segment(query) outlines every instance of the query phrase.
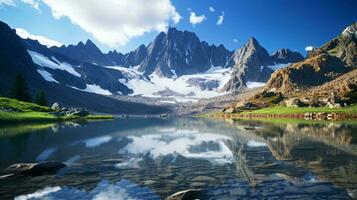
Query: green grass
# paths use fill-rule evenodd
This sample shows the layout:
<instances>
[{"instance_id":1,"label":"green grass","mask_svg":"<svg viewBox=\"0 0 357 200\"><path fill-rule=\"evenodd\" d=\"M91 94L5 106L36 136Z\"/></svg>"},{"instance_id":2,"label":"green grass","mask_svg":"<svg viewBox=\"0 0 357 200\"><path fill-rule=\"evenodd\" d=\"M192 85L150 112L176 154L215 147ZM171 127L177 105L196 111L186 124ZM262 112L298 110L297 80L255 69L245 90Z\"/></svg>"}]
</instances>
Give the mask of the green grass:
<instances>
[{"instance_id":1,"label":"green grass","mask_svg":"<svg viewBox=\"0 0 357 200\"><path fill-rule=\"evenodd\" d=\"M4 97L0 97L0 107L4 107L4 108L17 110L19 112L6 112L0 111L0 123L16 123L39 122L53 122L60 121L83 120L95 120L112 119L115 118L111 115L89 115L85 117L75 116L70 116L58 117L48 112L53 111L48 107L38 105L34 103L30 103Z\"/></svg>"},{"instance_id":2,"label":"green grass","mask_svg":"<svg viewBox=\"0 0 357 200\"><path fill-rule=\"evenodd\" d=\"M42 112L4 112L0 111L0 122L5 123L9 123L32 122L44 122L57 121L60 119L59 118L55 116L48 113Z\"/></svg>"},{"instance_id":3,"label":"green grass","mask_svg":"<svg viewBox=\"0 0 357 200\"><path fill-rule=\"evenodd\" d=\"M25 102L16 100L17 99L13 99L2 97L0 97L0 107L9 108L17 110L23 112L33 112L31 111L40 112L48 112L52 110L49 107L43 106L38 105L34 103Z\"/></svg>"},{"instance_id":4,"label":"green grass","mask_svg":"<svg viewBox=\"0 0 357 200\"><path fill-rule=\"evenodd\" d=\"M353 114L357 114L357 104L343 108L335 108L319 107L313 108L307 107L291 108L276 106L278 107L272 107L259 109L251 111L246 111L238 114L298 114L310 112L310 113L325 112L333 112L340 113Z\"/></svg>"}]
</instances>

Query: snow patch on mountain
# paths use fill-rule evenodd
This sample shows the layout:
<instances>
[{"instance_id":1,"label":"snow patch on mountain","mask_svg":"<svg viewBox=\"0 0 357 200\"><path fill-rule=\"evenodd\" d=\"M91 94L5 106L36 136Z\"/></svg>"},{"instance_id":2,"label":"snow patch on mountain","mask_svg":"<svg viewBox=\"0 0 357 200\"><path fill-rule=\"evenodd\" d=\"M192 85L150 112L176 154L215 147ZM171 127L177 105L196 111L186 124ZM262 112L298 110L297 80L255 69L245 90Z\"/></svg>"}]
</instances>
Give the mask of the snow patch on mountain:
<instances>
[{"instance_id":1,"label":"snow patch on mountain","mask_svg":"<svg viewBox=\"0 0 357 200\"><path fill-rule=\"evenodd\" d=\"M246 84L247 87L251 89L252 88L260 87L265 86L266 83L264 82L252 82L248 81Z\"/></svg>"},{"instance_id":2,"label":"snow patch on mountain","mask_svg":"<svg viewBox=\"0 0 357 200\"><path fill-rule=\"evenodd\" d=\"M97 94L106 95L111 95L113 94L109 91L102 88L98 85L94 84L86 84L86 89L82 90L85 91Z\"/></svg>"},{"instance_id":3,"label":"snow patch on mountain","mask_svg":"<svg viewBox=\"0 0 357 200\"><path fill-rule=\"evenodd\" d=\"M292 63L288 63L284 64L277 64L269 66L267 66L273 70L277 70L285 67L291 64Z\"/></svg>"},{"instance_id":4,"label":"snow patch on mountain","mask_svg":"<svg viewBox=\"0 0 357 200\"><path fill-rule=\"evenodd\" d=\"M45 56L36 52L28 50L28 52L30 55L34 63L35 63L41 66L41 67L45 67L53 69L57 69L65 71L69 73L78 77L82 77L81 76L78 72L75 71L74 66L71 65L67 63L63 62L62 63L57 60L58 59L52 58L52 60Z\"/></svg>"},{"instance_id":5,"label":"snow patch on mountain","mask_svg":"<svg viewBox=\"0 0 357 200\"><path fill-rule=\"evenodd\" d=\"M42 69L38 69L37 71L46 81L58 83L58 81L53 78L52 74L51 74L48 72Z\"/></svg>"}]
</instances>

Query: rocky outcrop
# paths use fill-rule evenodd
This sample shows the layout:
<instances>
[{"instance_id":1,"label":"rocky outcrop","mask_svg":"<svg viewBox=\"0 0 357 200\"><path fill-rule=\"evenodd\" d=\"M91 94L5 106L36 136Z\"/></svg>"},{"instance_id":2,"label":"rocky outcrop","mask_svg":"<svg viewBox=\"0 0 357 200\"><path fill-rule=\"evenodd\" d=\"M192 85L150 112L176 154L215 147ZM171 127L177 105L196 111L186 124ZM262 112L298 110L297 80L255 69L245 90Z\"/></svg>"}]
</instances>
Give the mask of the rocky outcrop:
<instances>
[{"instance_id":1,"label":"rocky outcrop","mask_svg":"<svg viewBox=\"0 0 357 200\"><path fill-rule=\"evenodd\" d=\"M56 112L51 113L57 116L75 116L84 117L89 115L90 114L88 110L81 108L71 108L61 107L56 101L50 108Z\"/></svg>"},{"instance_id":2,"label":"rocky outcrop","mask_svg":"<svg viewBox=\"0 0 357 200\"><path fill-rule=\"evenodd\" d=\"M279 70L272 74L264 90L265 91L273 90L283 92L281 93L287 94L301 90L305 90L313 87L318 86L333 80L357 67L357 23L355 23L345 29L341 35L319 48L314 49L309 53L309 57L302 61L291 65L285 68Z\"/></svg>"},{"instance_id":3,"label":"rocky outcrop","mask_svg":"<svg viewBox=\"0 0 357 200\"><path fill-rule=\"evenodd\" d=\"M313 86L317 86L333 80L342 75L353 69L348 67L339 59L326 53L322 53L308 58L303 61L293 64L285 68L279 70L273 73L267 84L264 89L264 91L272 90L280 92L284 94L290 93L298 90L302 90L307 89Z\"/></svg>"}]
</instances>

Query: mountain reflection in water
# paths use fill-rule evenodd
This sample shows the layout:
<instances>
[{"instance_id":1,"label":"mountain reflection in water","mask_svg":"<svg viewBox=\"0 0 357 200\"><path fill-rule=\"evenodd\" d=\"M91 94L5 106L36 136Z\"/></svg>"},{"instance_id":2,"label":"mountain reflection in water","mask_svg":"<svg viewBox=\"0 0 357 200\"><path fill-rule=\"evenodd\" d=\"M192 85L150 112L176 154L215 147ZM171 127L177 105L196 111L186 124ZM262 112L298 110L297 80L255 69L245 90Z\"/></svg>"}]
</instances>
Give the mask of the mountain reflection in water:
<instances>
[{"instance_id":1,"label":"mountain reflection in water","mask_svg":"<svg viewBox=\"0 0 357 200\"><path fill-rule=\"evenodd\" d=\"M356 139L357 125L350 123L276 123L252 121L225 121L190 118L174 119L120 119L112 121L91 122L84 124L56 124L39 129L29 128L28 132L22 128L17 132L17 127L6 126L0 134L0 175L6 175L5 168L13 163L52 160L64 162L68 166L56 174L30 177L22 176L12 176L0 178L0 199L16 198L21 199L116 199L162 199L178 191L195 188L200 190L198 196L202 199L216 199L222 197L230 197L234 199L269 198L349 199L356 196L357 180L357 144Z\"/></svg>"}]
</instances>

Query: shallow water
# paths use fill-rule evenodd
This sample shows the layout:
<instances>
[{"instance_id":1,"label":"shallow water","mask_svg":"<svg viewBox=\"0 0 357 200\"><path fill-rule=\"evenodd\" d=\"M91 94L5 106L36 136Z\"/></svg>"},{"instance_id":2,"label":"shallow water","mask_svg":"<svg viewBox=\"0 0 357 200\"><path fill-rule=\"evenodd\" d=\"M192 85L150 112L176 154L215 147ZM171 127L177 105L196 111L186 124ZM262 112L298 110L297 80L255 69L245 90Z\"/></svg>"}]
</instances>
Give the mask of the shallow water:
<instances>
[{"instance_id":1,"label":"shallow water","mask_svg":"<svg viewBox=\"0 0 357 200\"><path fill-rule=\"evenodd\" d=\"M49 160L54 160L66 163L67 167L52 175L32 176L12 176L0 178L0 199L83 199L163 199L176 192L188 189L200 189L197 197L201 199L217 199L225 197L236 199L350 199L357 196L357 126L352 123L318 123L314 124L297 122L285 123L276 123L249 121L226 121L190 118L166 119L141 119L137 118L85 123L78 123L7 126L0 127L0 175L7 175L5 168L11 164L23 162L39 162Z\"/></svg>"}]
</instances>

